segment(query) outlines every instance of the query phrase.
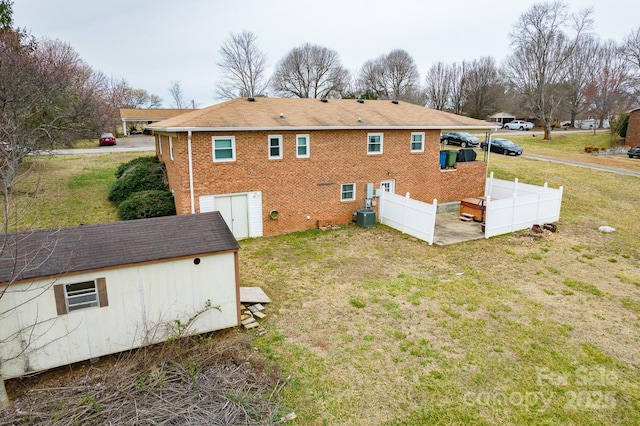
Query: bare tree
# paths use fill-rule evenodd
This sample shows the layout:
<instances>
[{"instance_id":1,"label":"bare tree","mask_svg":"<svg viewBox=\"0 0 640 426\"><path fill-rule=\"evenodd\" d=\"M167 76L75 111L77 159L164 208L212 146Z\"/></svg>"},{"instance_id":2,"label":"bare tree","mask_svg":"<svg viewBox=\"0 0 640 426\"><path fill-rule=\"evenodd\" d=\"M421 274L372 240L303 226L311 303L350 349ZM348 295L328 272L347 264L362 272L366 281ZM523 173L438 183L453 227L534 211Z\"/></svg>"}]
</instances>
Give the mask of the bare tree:
<instances>
[{"instance_id":1,"label":"bare tree","mask_svg":"<svg viewBox=\"0 0 640 426\"><path fill-rule=\"evenodd\" d=\"M551 140L551 125L567 93L562 87L567 78L569 57L574 54L581 36L591 25L591 10L585 10L577 14L569 14L567 5L559 0L551 3L536 3L521 15L510 35L513 52L506 60L506 72L511 83L525 103L525 108L538 119L544 128L544 140Z\"/></svg>"},{"instance_id":2,"label":"bare tree","mask_svg":"<svg viewBox=\"0 0 640 426\"><path fill-rule=\"evenodd\" d=\"M173 104L174 108L178 109L182 109L186 108L186 102L184 99L184 94L181 85L179 81L173 81L169 90L173 100Z\"/></svg>"},{"instance_id":3,"label":"bare tree","mask_svg":"<svg viewBox=\"0 0 640 426\"><path fill-rule=\"evenodd\" d=\"M377 98L384 99L402 100L409 102L422 104L424 100L420 94L419 75L415 62L411 56L405 51L400 49L396 49L387 54L381 56L374 60L370 60L365 63L361 69L359 75L359 84L363 91L369 91L375 94Z\"/></svg>"},{"instance_id":4,"label":"bare tree","mask_svg":"<svg viewBox=\"0 0 640 426\"><path fill-rule=\"evenodd\" d=\"M274 73L271 84L274 90L283 96L303 98L337 98L348 88L350 81L350 72L342 66L338 53L328 48L307 43L290 51L278 64Z\"/></svg>"},{"instance_id":5,"label":"bare tree","mask_svg":"<svg viewBox=\"0 0 640 426\"><path fill-rule=\"evenodd\" d=\"M473 60L470 64L466 80L466 99L464 110L471 117L481 119L485 119L488 115L497 111L498 102L504 93L504 88L501 83L499 72L494 59L491 57L483 57L477 60Z\"/></svg>"},{"instance_id":6,"label":"bare tree","mask_svg":"<svg viewBox=\"0 0 640 426\"><path fill-rule=\"evenodd\" d=\"M640 97L640 26L625 37L622 47L622 51L626 60L630 64L631 68L630 70L633 78L633 85L632 89L633 93L636 98ZM638 107L638 104L634 105Z\"/></svg>"},{"instance_id":7,"label":"bare tree","mask_svg":"<svg viewBox=\"0 0 640 426\"><path fill-rule=\"evenodd\" d=\"M461 64L453 63L449 70L451 84L450 97L449 103L451 108L455 114L461 114L466 101L468 81L469 64L464 60Z\"/></svg>"},{"instance_id":8,"label":"bare tree","mask_svg":"<svg viewBox=\"0 0 640 426\"><path fill-rule=\"evenodd\" d=\"M610 120L618 114L629 109L631 105L631 98L628 90L631 82L631 76L629 70L629 63L625 60L623 51L617 45L614 41L610 40L602 45L598 51L594 78L587 88L587 99L590 103L593 112L599 120L599 127L603 127L604 121Z\"/></svg>"},{"instance_id":9,"label":"bare tree","mask_svg":"<svg viewBox=\"0 0 640 426\"><path fill-rule=\"evenodd\" d=\"M570 120L572 127L578 114L583 113L587 107L586 90L593 80L598 58L599 43L598 39L591 35L587 34L579 39L574 54L569 57L566 81L567 92L566 101L568 111L570 115Z\"/></svg>"},{"instance_id":10,"label":"bare tree","mask_svg":"<svg viewBox=\"0 0 640 426\"><path fill-rule=\"evenodd\" d=\"M449 68L444 62L437 62L430 67L425 78L425 85L427 105L428 106L435 109L442 110L446 108L449 98L451 87L451 76L449 72Z\"/></svg>"},{"instance_id":11,"label":"bare tree","mask_svg":"<svg viewBox=\"0 0 640 426\"><path fill-rule=\"evenodd\" d=\"M75 139L92 135L96 128L95 120L107 115L104 108L106 98L102 79L89 68L69 45L58 41L45 40L38 42L23 32L4 27L0 32L0 197L2 201L2 236L5 243L11 240L11 232L28 229L24 218L30 207L29 203L17 202L13 196L16 185L29 174L37 170L39 157L26 155L33 151L45 152L56 147L68 146ZM0 255L5 258L12 255L8 245L3 243L0 247ZM12 282L4 280L0 289L0 299ZM4 388L0 386L0 404L6 402L6 395L2 394ZM37 192L37 186L31 190ZM2 6L11 5L5 2Z\"/></svg>"},{"instance_id":12,"label":"bare tree","mask_svg":"<svg viewBox=\"0 0 640 426\"><path fill-rule=\"evenodd\" d=\"M218 84L216 90L217 96L223 99L232 99L238 97L251 97L264 95L268 84L266 77L266 66L267 62L266 55L258 48L256 36L250 32L244 31L237 34L231 33L230 37L223 43L219 50L221 58L217 65L222 74L221 80Z\"/></svg>"}]
</instances>

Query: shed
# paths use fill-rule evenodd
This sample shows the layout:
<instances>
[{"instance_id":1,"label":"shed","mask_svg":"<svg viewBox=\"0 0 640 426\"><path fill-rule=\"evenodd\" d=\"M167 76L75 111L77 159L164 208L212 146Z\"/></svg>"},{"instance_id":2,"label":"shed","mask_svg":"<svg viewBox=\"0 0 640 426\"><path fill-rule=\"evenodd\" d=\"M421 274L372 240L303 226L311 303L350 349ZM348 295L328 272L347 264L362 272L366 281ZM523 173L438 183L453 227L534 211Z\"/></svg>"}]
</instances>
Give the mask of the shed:
<instances>
[{"instance_id":1,"label":"shed","mask_svg":"<svg viewBox=\"0 0 640 426\"><path fill-rule=\"evenodd\" d=\"M166 217L57 229L39 230L2 235L1 242L5 248L0 254L0 362L2 377L10 378L148 345L174 337L217 330L238 325L240 318L238 255L239 246L219 212Z\"/></svg>"}]
</instances>

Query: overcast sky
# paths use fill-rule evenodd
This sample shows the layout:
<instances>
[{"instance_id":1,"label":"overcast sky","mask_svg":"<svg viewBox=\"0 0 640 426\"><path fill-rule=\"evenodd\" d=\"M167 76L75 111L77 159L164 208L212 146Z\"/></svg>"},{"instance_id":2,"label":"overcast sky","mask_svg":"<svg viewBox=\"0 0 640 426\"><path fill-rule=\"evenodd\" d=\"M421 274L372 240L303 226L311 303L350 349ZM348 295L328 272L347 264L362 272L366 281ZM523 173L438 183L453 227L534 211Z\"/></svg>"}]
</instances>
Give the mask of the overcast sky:
<instances>
[{"instance_id":1,"label":"overcast sky","mask_svg":"<svg viewBox=\"0 0 640 426\"><path fill-rule=\"evenodd\" d=\"M171 107L172 100L168 90L172 82L179 81L187 99L202 108L220 101L213 96L218 74L219 47L230 34L245 30L255 33L260 48L267 56L270 74L277 62L293 48L308 42L335 50L340 56L344 66L355 72L367 61L398 48L406 50L415 60L423 83L425 74L432 63L439 61L450 63L493 55L499 65L509 52L509 33L521 14L532 5L534 1L476 0L330 0L310 2L299 0L106 0L14 0L14 25L29 30L33 36L62 40L69 43L92 68L109 76L126 79L131 86L164 98L164 107ZM593 6L594 30L601 38L620 41L640 24L640 0L567 0L571 11Z\"/></svg>"}]
</instances>

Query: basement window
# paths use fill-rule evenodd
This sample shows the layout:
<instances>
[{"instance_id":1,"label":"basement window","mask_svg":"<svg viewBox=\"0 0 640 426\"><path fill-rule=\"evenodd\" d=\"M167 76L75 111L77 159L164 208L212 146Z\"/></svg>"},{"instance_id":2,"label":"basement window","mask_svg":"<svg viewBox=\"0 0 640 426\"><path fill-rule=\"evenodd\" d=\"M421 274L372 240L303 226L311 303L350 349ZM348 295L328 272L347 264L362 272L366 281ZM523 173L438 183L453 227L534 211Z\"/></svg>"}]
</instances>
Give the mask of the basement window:
<instances>
[{"instance_id":1,"label":"basement window","mask_svg":"<svg viewBox=\"0 0 640 426\"><path fill-rule=\"evenodd\" d=\"M347 184L342 184L341 187L341 201L350 201L355 200L355 183L349 183Z\"/></svg>"}]
</instances>

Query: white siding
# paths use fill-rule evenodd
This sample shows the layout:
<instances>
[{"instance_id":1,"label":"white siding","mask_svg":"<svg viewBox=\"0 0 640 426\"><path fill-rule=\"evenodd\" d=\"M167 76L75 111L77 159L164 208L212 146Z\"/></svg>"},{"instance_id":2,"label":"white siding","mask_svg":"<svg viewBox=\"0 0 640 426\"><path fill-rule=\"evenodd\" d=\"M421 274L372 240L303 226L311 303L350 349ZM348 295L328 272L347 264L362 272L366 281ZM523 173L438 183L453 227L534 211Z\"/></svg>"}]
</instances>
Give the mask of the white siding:
<instances>
[{"instance_id":1,"label":"white siding","mask_svg":"<svg viewBox=\"0 0 640 426\"><path fill-rule=\"evenodd\" d=\"M2 361L2 375L6 378L16 377L31 371L39 371L162 341L175 334L175 319L185 324L195 317L187 332L193 334L237 326L237 300L234 253L201 256L199 265L194 265L194 258L88 273L70 275L59 279L11 286L0 300L0 338L0 357ZM53 285L94 279L105 276L109 306L76 310L64 315L57 316ZM22 342L30 340L30 345L21 355ZM208 301L218 309L204 309ZM32 330L33 323L39 324Z\"/></svg>"}]
</instances>

